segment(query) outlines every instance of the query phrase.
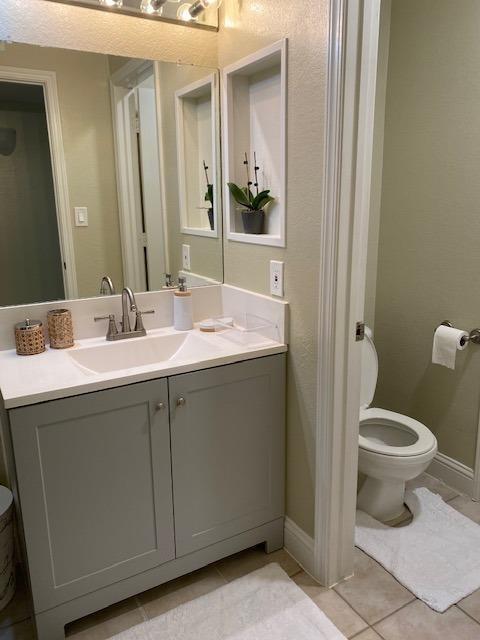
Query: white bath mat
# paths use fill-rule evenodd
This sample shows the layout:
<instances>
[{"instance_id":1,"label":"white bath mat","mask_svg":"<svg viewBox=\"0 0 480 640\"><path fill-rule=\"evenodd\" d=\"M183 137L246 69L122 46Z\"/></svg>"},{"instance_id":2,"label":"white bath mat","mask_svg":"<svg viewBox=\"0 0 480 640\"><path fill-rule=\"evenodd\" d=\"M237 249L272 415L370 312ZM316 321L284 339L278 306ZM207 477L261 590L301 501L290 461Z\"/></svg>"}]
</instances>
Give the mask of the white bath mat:
<instances>
[{"instance_id":1,"label":"white bath mat","mask_svg":"<svg viewBox=\"0 0 480 640\"><path fill-rule=\"evenodd\" d=\"M443 612L458 601L480 588L480 526L458 512L443 501L441 497L423 487L407 493L405 501L415 517L408 526L396 528L386 526L362 511L357 511L356 545L378 562L409 590L434 610Z\"/></svg>"},{"instance_id":2,"label":"white bath mat","mask_svg":"<svg viewBox=\"0 0 480 640\"><path fill-rule=\"evenodd\" d=\"M313 602L286 574L276 563L265 567L197 599L182 605L154 619L114 636L114 640L343 640L346 639Z\"/></svg>"}]
</instances>

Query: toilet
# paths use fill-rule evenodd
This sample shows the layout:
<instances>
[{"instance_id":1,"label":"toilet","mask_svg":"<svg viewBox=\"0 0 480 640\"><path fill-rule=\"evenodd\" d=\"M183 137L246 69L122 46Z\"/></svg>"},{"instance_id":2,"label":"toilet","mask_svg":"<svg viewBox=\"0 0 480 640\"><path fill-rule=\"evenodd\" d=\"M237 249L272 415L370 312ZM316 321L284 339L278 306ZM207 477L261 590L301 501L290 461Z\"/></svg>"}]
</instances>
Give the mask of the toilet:
<instances>
[{"instance_id":1,"label":"toilet","mask_svg":"<svg viewBox=\"0 0 480 640\"><path fill-rule=\"evenodd\" d=\"M359 471L367 477L357 496L357 507L381 522L389 522L401 516L405 510L404 501L405 483L421 474L427 468L437 452L437 440L431 431L423 424L407 416L383 409L370 407L374 397L378 376L378 359L370 328L366 328L365 337L362 348L361 403L359 421Z\"/></svg>"}]
</instances>

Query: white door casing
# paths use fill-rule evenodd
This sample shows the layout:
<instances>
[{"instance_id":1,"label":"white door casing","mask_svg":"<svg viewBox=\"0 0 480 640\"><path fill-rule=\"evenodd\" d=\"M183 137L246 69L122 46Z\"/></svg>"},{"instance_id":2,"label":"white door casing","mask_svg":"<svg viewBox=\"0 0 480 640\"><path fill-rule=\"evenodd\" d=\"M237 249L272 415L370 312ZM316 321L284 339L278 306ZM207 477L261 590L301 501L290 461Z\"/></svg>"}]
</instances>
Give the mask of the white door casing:
<instances>
[{"instance_id":1,"label":"white door casing","mask_svg":"<svg viewBox=\"0 0 480 640\"><path fill-rule=\"evenodd\" d=\"M352 574L353 562L358 456L358 425L361 361L361 342L356 341L356 322L363 321L373 135L373 128L379 25L380 0L330 0L330 34L328 68L326 140L318 339L318 395L317 399L314 575L323 584L330 586Z\"/></svg>"}]
</instances>

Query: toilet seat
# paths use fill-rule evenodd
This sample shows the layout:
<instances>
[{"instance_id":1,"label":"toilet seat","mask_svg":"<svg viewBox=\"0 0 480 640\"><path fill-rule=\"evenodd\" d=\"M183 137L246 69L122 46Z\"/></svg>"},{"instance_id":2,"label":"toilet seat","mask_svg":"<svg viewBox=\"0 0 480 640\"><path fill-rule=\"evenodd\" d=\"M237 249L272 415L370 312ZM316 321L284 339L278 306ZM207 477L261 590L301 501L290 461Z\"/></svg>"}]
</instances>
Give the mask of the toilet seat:
<instances>
[{"instance_id":1,"label":"toilet seat","mask_svg":"<svg viewBox=\"0 0 480 640\"><path fill-rule=\"evenodd\" d=\"M362 449L381 455L398 457L419 456L429 452L437 446L435 437L426 426L410 417L387 410L376 408L369 408L360 410L360 424L359 445ZM405 446L388 444L361 434L362 426L368 426L368 424L378 426L380 434L384 429L385 439L388 440L392 430L399 430L415 438L414 442Z\"/></svg>"},{"instance_id":2,"label":"toilet seat","mask_svg":"<svg viewBox=\"0 0 480 640\"><path fill-rule=\"evenodd\" d=\"M386 456L398 457L406 457L421 456L435 449L437 445L436 439L432 432L424 425L416 420L405 415L382 409L369 407L374 397L378 379L378 358L373 339L371 330L366 326L365 337L362 352L362 366L359 446L363 450ZM365 435L368 429L364 427L362 435L362 426L367 427L371 424L370 435Z\"/></svg>"}]
</instances>

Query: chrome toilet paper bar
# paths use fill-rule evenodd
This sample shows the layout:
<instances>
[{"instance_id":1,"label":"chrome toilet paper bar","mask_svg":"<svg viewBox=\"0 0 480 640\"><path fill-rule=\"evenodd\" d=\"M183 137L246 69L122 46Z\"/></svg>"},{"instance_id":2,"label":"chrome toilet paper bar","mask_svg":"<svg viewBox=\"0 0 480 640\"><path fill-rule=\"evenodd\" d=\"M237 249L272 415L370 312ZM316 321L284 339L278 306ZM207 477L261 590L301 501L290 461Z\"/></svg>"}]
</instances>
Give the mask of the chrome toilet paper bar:
<instances>
[{"instance_id":1,"label":"chrome toilet paper bar","mask_svg":"<svg viewBox=\"0 0 480 640\"><path fill-rule=\"evenodd\" d=\"M476 328L471 331L470 332L468 337L462 338L461 345L463 346L467 343L472 343L480 346L480 329ZM443 321L440 326L444 326L454 328L454 326L451 322L447 321Z\"/></svg>"}]
</instances>

